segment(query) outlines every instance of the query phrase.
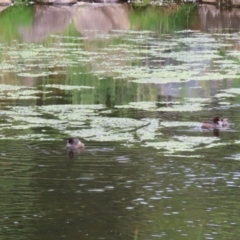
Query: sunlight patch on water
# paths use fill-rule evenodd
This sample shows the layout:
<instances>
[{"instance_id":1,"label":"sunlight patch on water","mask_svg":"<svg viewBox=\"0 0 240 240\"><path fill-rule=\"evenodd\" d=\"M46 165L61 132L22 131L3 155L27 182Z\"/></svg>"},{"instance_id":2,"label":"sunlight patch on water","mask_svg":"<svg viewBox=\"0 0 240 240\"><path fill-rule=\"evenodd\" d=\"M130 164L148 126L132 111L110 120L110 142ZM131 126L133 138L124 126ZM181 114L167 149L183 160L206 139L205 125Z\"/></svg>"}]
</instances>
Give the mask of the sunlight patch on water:
<instances>
[{"instance_id":1,"label":"sunlight patch on water","mask_svg":"<svg viewBox=\"0 0 240 240\"><path fill-rule=\"evenodd\" d=\"M174 154L175 155L169 154L165 154L165 156L173 157L186 158L201 158L204 156L202 155L188 155Z\"/></svg>"},{"instance_id":2,"label":"sunlight patch on water","mask_svg":"<svg viewBox=\"0 0 240 240\"><path fill-rule=\"evenodd\" d=\"M53 141L57 140L49 135L43 134L34 133L32 134L16 135L14 137L14 140L28 140L32 141L34 138L34 141L38 142L41 141ZM0 135L0 139L9 139L9 140L13 139L13 137L11 136L6 136Z\"/></svg>"},{"instance_id":3,"label":"sunlight patch on water","mask_svg":"<svg viewBox=\"0 0 240 240\"><path fill-rule=\"evenodd\" d=\"M153 139L159 127L158 124L158 120L152 119L145 119L139 120L128 118L101 117L99 110L105 109L105 105L49 105L47 106L37 106L31 107L16 106L2 112L5 115L9 117L5 120L9 123L1 126L2 134L1 138L7 138L22 139L23 137L22 132L17 132L15 131L11 138L6 136L10 130L18 129L26 132L25 138L33 138L35 133L31 130L38 127L42 128L46 127L51 129L55 129L56 134L59 136L79 136L88 140L101 141L115 141L134 142L142 140L148 140ZM45 135L45 139L52 139L47 130L43 130L47 133L39 135L36 134L36 139L42 139ZM156 134L160 135L161 133Z\"/></svg>"},{"instance_id":4,"label":"sunlight patch on water","mask_svg":"<svg viewBox=\"0 0 240 240\"><path fill-rule=\"evenodd\" d=\"M88 192L96 192L100 193L105 191L105 189L99 189L101 188L97 189L88 189Z\"/></svg>"},{"instance_id":5,"label":"sunlight patch on water","mask_svg":"<svg viewBox=\"0 0 240 240\"><path fill-rule=\"evenodd\" d=\"M130 102L129 104L125 105L118 105L114 107L119 108L131 108L144 110L149 111L162 111L173 112L182 111L186 112L191 111L189 112L196 111L200 111L207 105L208 99L199 100L199 99L194 100L194 98L190 98L192 99L186 99L187 101L183 103L177 102L179 101L173 102ZM158 107L158 104L166 105L165 106L159 107Z\"/></svg>"},{"instance_id":6,"label":"sunlight patch on water","mask_svg":"<svg viewBox=\"0 0 240 240\"><path fill-rule=\"evenodd\" d=\"M227 97L231 96L230 97L234 96L232 97L236 96L233 94L240 94L240 88L231 88L223 90L220 91L224 93L222 94L226 94Z\"/></svg>"},{"instance_id":7,"label":"sunlight patch on water","mask_svg":"<svg viewBox=\"0 0 240 240\"><path fill-rule=\"evenodd\" d=\"M237 154L233 155L225 157L225 159L229 159L233 160L240 161L240 154Z\"/></svg>"},{"instance_id":8,"label":"sunlight patch on water","mask_svg":"<svg viewBox=\"0 0 240 240\"><path fill-rule=\"evenodd\" d=\"M175 121L161 121L161 123L160 124L165 127L173 127L184 126L191 127L195 127L200 125L200 123L196 122L187 122L183 121L185 122Z\"/></svg>"},{"instance_id":9,"label":"sunlight patch on water","mask_svg":"<svg viewBox=\"0 0 240 240\"><path fill-rule=\"evenodd\" d=\"M69 90L67 91L74 90L88 89L92 89L95 87L87 86L72 85L68 85L52 84L45 84L47 85L43 85L43 87L50 88L57 88L63 90Z\"/></svg>"},{"instance_id":10,"label":"sunlight patch on water","mask_svg":"<svg viewBox=\"0 0 240 240\"><path fill-rule=\"evenodd\" d=\"M118 108L130 108L139 109L147 111L155 111L157 109L157 105L156 107L157 102L149 101L150 102L144 101L146 102L140 101L138 102L131 102L126 105L116 105L113 107Z\"/></svg>"},{"instance_id":11,"label":"sunlight patch on water","mask_svg":"<svg viewBox=\"0 0 240 240\"><path fill-rule=\"evenodd\" d=\"M1 62L0 65L0 70L3 71L1 70L5 71L3 70L9 70L9 71L14 69L15 66L9 63Z\"/></svg>"},{"instance_id":12,"label":"sunlight patch on water","mask_svg":"<svg viewBox=\"0 0 240 240\"><path fill-rule=\"evenodd\" d=\"M16 99L20 100L29 99L37 99L40 97L37 95L47 94L52 92L50 91L44 91L36 90L36 88L31 87L27 87L29 88L23 86L13 85L0 84L0 98L9 99Z\"/></svg>"},{"instance_id":13,"label":"sunlight patch on water","mask_svg":"<svg viewBox=\"0 0 240 240\"><path fill-rule=\"evenodd\" d=\"M151 140L155 139L156 136L162 135L162 133L157 130L162 127L159 126L159 120L155 119L141 119L148 122L148 125L137 130L136 133L138 137L141 141L146 140Z\"/></svg>"},{"instance_id":14,"label":"sunlight patch on water","mask_svg":"<svg viewBox=\"0 0 240 240\"><path fill-rule=\"evenodd\" d=\"M177 104L167 107L162 107L157 109L157 111L176 112L190 112L201 111L205 105L206 104L197 103L191 104L193 103L185 103L181 104Z\"/></svg>"},{"instance_id":15,"label":"sunlight patch on water","mask_svg":"<svg viewBox=\"0 0 240 240\"><path fill-rule=\"evenodd\" d=\"M229 145L231 144L227 142L223 142L221 143L211 143L203 148L210 148L219 147Z\"/></svg>"},{"instance_id":16,"label":"sunlight patch on water","mask_svg":"<svg viewBox=\"0 0 240 240\"><path fill-rule=\"evenodd\" d=\"M27 88L23 86L18 85L20 86L14 85L0 84L0 92L7 91L16 91L21 90Z\"/></svg>"},{"instance_id":17,"label":"sunlight patch on water","mask_svg":"<svg viewBox=\"0 0 240 240\"><path fill-rule=\"evenodd\" d=\"M44 77L52 75L58 75L59 73L55 71L54 72L50 71L46 71L48 72L41 72L37 73L25 72L18 73L18 76L23 77L28 77L33 78Z\"/></svg>"},{"instance_id":18,"label":"sunlight patch on water","mask_svg":"<svg viewBox=\"0 0 240 240\"><path fill-rule=\"evenodd\" d=\"M198 123L193 122L167 121L160 121L159 119L145 118L139 120L125 117L111 117L101 116L101 112L106 109L104 105L49 105L45 106L16 106L2 112L9 118L6 118L7 124L1 124L1 139L36 139L36 141L50 140L54 140L53 130L57 139L69 136L77 136L83 139L94 141L105 142L111 141L116 142L122 142L122 144L131 148L138 142L144 147L152 147L156 149L161 150L165 153L171 154L185 151L190 152L204 148L211 148L226 145L226 143L214 143L220 139L216 137L190 136L165 136L165 141L159 141L164 134L161 130L165 128L178 127L184 126L189 127L197 126ZM195 99L197 104L207 103L207 99L201 100ZM34 128L42 128L41 134L35 133ZM149 102L146 102L146 106L143 103L143 108L145 109ZM189 101L194 99L185 99ZM9 136L9 131L12 134Z\"/></svg>"},{"instance_id":19,"label":"sunlight patch on water","mask_svg":"<svg viewBox=\"0 0 240 240\"><path fill-rule=\"evenodd\" d=\"M204 137L180 136L176 136L172 138L174 139L173 140L158 142L147 142L143 145L147 147L152 147L159 150L164 150L165 153L172 153L185 151L192 152L198 149L202 145L208 145L213 142L220 140L216 137ZM179 140L178 141L174 140L175 139Z\"/></svg>"},{"instance_id":20,"label":"sunlight patch on water","mask_svg":"<svg viewBox=\"0 0 240 240\"><path fill-rule=\"evenodd\" d=\"M176 83L180 90L182 82L202 80L206 81L217 80L236 77L238 73L237 61L227 59L220 54L218 48L225 43L225 35L216 40L212 34L204 34L197 31L189 31L187 37L184 32L178 32L170 39L168 34L162 34L160 38L155 36L152 31L114 31L115 36L121 36L121 42L117 44L111 41L112 35L108 34L98 35L101 38L110 40L104 46L87 51L81 41L85 38L78 37L70 38L76 42L59 43L56 35L52 35L53 43L47 45L27 44L23 43L19 49L19 46L12 46L7 53L6 61L0 65L2 71L12 71L12 67L19 61L18 67L13 70L20 76L30 77L45 76L58 73L64 74L71 68L90 64L86 68L87 74L95 75L99 79L109 76L114 80L120 78L133 82L147 84L151 83L158 84L159 90L163 83ZM71 135L94 141L121 141L123 145L131 147L140 142L142 146L151 147L173 153L180 151L193 151L199 148L217 147L226 143L216 143L210 138L194 138L182 136L178 137L165 135L162 130L168 130L172 127L194 127L199 124L190 120L184 121L160 121L162 119L152 118L135 119L127 117L108 117L117 109L133 109L146 111L174 113L191 112L199 112L205 109L212 102L210 98L185 98L180 101L146 101L142 100L137 102L132 101L124 105L118 105L113 109L109 109L104 105L93 104L89 105L54 105L31 107L15 107L3 110L2 113L9 117L5 121L12 125L1 125L2 135L6 137L10 130L22 130L19 132L15 131L12 136L21 138L25 134L32 137L34 133L34 128L44 128L49 127L58 138ZM41 86L50 91L41 91L36 88L26 88L19 86L0 84L1 96L11 99L36 99L43 94L52 94L54 89L72 92L84 89L91 89L96 87L58 84L53 81ZM240 92L236 89L228 89L215 94L216 98L223 99L233 97ZM44 129L46 139L51 139L48 130ZM224 106L229 105L228 101L222 101L217 104ZM233 52L225 52L229 57ZM201 89L203 84L196 85ZM212 64L215 68L208 68ZM35 135L40 139L44 137ZM52 71L51 68L60 70ZM164 140L159 140L162 135ZM56 37L57 42L53 41Z\"/></svg>"},{"instance_id":21,"label":"sunlight patch on water","mask_svg":"<svg viewBox=\"0 0 240 240\"><path fill-rule=\"evenodd\" d=\"M17 46L12 46L7 52L8 57L0 66L0 70L10 71L14 70L19 76L26 77L31 77L48 76L67 72L65 68L88 64L93 68L88 71L95 75L100 79L105 75L114 76L115 79L120 78L139 83L150 83L159 84L177 82L184 82L192 80L202 80L206 81L213 80L220 80L228 78L235 78L238 74L238 65L236 61L225 59L219 53L218 48L222 47L226 40L224 36L219 36L217 42L212 34L204 34L197 31L188 32L188 36L182 33L178 33L170 39L168 34L162 34L160 39L154 36L154 32L148 31L137 31L125 30L123 31L114 31L109 34L98 34L98 38L106 40L110 42L104 46L93 51L86 51L82 42L86 38L80 37L60 37L76 42L58 42L59 36L52 35L53 43L46 46L35 44L31 44L21 43L21 49ZM161 63L153 72L149 67L133 66L128 62L143 61L147 58L151 63ZM116 38L121 36L121 43L115 44L110 41L116 34ZM203 69L208 68L211 61L215 64L216 70L210 70L206 71ZM237 51L228 51L226 55L237 57ZM62 68L58 71L50 71L49 68ZM15 66L17 61L21 62L16 69ZM164 64L169 61L178 64ZM151 47L146 48L146 44Z\"/></svg>"},{"instance_id":22,"label":"sunlight patch on water","mask_svg":"<svg viewBox=\"0 0 240 240\"><path fill-rule=\"evenodd\" d=\"M216 137L211 137L195 136L197 137L191 136L176 136L173 138L180 140L178 141L184 142L191 145L208 144L215 142L213 141L217 141L220 139Z\"/></svg>"},{"instance_id":23,"label":"sunlight patch on water","mask_svg":"<svg viewBox=\"0 0 240 240\"><path fill-rule=\"evenodd\" d=\"M11 117L11 116L15 116L16 115L18 117L23 116L27 117L28 116L41 116L41 113L37 111L37 107L33 106L25 107L27 106L14 106L9 109L11 110L8 110L2 111L2 113Z\"/></svg>"},{"instance_id":24,"label":"sunlight patch on water","mask_svg":"<svg viewBox=\"0 0 240 240\"><path fill-rule=\"evenodd\" d=\"M225 93L223 92L215 94L214 97L219 98L231 98L235 97L235 95L230 93L227 93L226 90L222 90L220 91L225 91Z\"/></svg>"},{"instance_id":25,"label":"sunlight patch on water","mask_svg":"<svg viewBox=\"0 0 240 240\"><path fill-rule=\"evenodd\" d=\"M99 142L104 141L129 141L133 142L135 141L133 135L128 133L122 133L110 132L106 132L104 135L104 132L100 134L94 134L96 135L92 137L88 137L88 140L101 141Z\"/></svg>"},{"instance_id":26,"label":"sunlight patch on water","mask_svg":"<svg viewBox=\"0 0 240 240\"><path fill-rule=\"evenodd\" d=\"M158 150L163 150L165 152L169 153L173 153L181 151L187 151L192 152L196 150L194 147L196 147L198 144L191 143L191 144L186 143L178 141L175 141L171 140L173 141L159 142L148 142L143 145L145 147L152 147Z\"/></svg>"}]
</instances>

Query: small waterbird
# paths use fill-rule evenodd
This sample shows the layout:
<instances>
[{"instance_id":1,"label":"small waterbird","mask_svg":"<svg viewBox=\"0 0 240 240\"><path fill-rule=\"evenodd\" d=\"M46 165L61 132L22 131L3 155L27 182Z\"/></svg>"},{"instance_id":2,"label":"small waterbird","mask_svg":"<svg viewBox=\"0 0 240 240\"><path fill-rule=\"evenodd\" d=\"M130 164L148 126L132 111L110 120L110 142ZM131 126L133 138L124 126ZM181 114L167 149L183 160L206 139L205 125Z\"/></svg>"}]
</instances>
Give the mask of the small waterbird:
<instances>
[{"instance_id":1,"label":"small waterbird","mask_svg":"<svg viewBox=\"0 0 240 240\"><path fill-rule=\"evenodd\" d=\"M76 138L71 138L73 137L67 139L66 148L71 151L83 149L85 145L78 139Z\"/></svg>"},{"instance_id":2,"label":"small waterbird","mask_svg":"<svg viewBox=\"0 0 240 240\"><path fill-rule=\"evenodd\" d=\"M201 123L201 128L204 129L212 130L215 129L227 128L229 126L228 119L229 118L221 117L214 117L212 121L205 121Z\"/></svg>"}]
</instances>

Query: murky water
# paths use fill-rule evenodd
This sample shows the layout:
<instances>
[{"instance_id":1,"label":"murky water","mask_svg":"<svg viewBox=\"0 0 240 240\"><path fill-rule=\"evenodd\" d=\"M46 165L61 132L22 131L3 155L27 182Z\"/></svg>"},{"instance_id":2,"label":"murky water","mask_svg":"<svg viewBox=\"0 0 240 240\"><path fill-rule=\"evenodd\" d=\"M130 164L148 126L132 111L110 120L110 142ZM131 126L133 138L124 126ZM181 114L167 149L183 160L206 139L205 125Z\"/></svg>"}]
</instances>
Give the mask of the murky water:
<instances>
[{"instance_id":1,"label":"murky water","mask_svg":"<svg viewBox=\"0 0 240 240\"><path fill-rule=\"evenodd\" d=\"M156 8L141 10L118 4L100 5L83 4L77 7L36 6L23 8L14 7L3 10L0 14L1 33L0 40L0 168L1 194L0 239L122 239L238 239L240 235L239 228L240 220L238 215L239 201L240 171L239 103L240 98L239 65L240 54L239 49L240 33L239 10L223 11L207 5L183 10L179 9L165 10L161 16ZM215 116L227 116L230 121L230 128L218 132L201 131L199 125L202 120L211 119ZM66 140L68 136L76 136L85 143L86 149L76 154L68 154L65 148Z\"/></svg>"}]
</instances>

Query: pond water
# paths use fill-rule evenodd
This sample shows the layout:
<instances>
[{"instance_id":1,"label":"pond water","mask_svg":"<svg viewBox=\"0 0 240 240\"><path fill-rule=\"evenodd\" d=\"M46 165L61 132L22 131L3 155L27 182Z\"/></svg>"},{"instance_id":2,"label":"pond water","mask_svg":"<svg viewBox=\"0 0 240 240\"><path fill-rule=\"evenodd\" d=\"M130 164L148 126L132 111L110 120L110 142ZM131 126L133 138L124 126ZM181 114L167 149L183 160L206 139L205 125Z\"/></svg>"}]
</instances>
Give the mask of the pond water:
<instances>
[{"instance_id":1,"label":"pond water","mask_svg":"<svg viewBox=\"0 0 240 240\"><path fill-rule=\"evenodd\" d=\"M240 178L240 116L239 112L240 104L240 32L239 9L224 11L210 5L179 7L165 9L151 8L134 8L128 5L112 4L79 4L78 7L41 6L11 7L0 11L1 34L0 39L0 202L0 239L131 239L135 240L158 239L238 239L240 219L238 215ZM202 120L211 119L215 116L229 117L230 127L219 132L201 131L199 127ZM65 148L66 140L68 136L75 136L85 143L86 149L76 154L68 154Z\"/></svg>"}]
</instances>

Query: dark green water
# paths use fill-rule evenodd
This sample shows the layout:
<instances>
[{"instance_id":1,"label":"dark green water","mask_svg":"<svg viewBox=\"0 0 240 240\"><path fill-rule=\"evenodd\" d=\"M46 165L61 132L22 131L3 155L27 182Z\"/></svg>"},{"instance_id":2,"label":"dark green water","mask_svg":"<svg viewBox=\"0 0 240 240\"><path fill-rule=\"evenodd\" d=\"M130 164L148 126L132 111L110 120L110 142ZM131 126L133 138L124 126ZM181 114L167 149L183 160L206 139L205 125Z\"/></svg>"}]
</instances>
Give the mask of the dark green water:
<instances>
[{"instance_id":1,"label":"dark green water","mask_svg":"<svg viewBox=\"0 0 240 240\"><path fill-rule=\"evenodd\" d=\"M0 12L1 35L0 40L0 233L0 239L131 239L135 240L160 239L239 239L239 210L240 164L239 135L240 127L239 34L238 10L233 10L229 20L229 13L210 6L161 10L156 8L134 9L126 5L87 5L76 7L35 6L31 7L11 7ZM200 121L223 115L230 119L230 127L219 132L203 131L199 128ZM68 136L76 136L85 143L86 147L80 154L69 155L64 147Z\"/></svg>"}]
</instances>

